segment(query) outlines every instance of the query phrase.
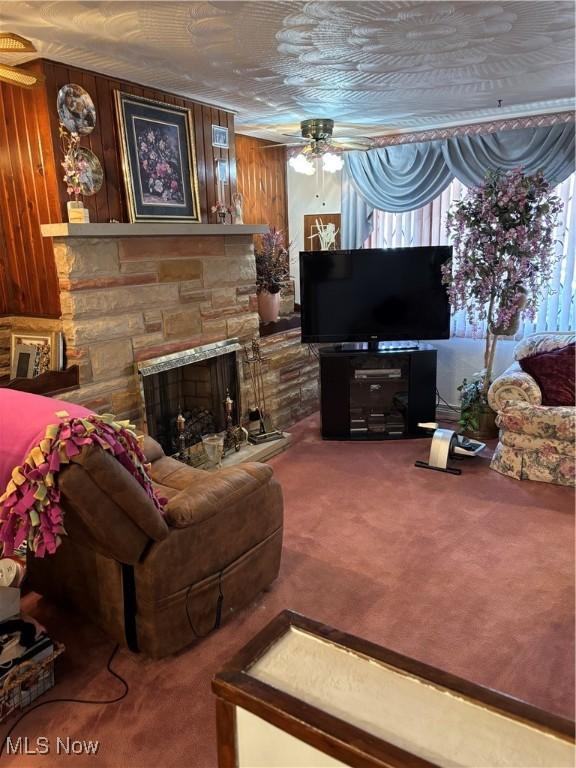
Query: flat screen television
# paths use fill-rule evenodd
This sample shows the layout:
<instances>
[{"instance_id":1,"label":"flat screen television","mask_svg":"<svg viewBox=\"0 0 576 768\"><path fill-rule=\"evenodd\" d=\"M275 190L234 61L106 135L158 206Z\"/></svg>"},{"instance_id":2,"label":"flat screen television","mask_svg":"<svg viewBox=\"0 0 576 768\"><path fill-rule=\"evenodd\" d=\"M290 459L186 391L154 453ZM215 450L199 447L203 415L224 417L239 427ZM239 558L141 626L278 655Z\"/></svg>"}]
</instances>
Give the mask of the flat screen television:
<instances>
[{"instance_id":1,"label":"flat screen television","mask_svg":"<svg viewBox=\"0 0 576 768\"><path fill-rule=\"evenodd\" d=\"M450 338L450 306L446 291L441 281L441 267L452 255L452 246L433 246L386 249L370 249L323 251L304 251L300 253L300 293L302 336L302 342L367 342L420 340Z\"/></svg>"}]
</instances>

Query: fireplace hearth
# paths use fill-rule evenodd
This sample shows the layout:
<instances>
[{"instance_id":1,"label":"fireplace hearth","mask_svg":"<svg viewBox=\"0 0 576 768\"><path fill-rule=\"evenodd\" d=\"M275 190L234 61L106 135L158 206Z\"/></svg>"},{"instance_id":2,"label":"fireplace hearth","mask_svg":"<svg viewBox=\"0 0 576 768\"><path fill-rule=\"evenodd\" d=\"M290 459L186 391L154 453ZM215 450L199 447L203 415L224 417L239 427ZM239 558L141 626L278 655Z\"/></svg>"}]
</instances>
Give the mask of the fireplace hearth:
<instances>
[{"instance_id":1,"label":"fireplace hearth","mask_svg":"<svg viewBox=\"0 0 576 768\"><path fill-rule=\"evenodd\" d=\"M228 394L234 402L232 417L234 423L238 423L240 411L239 403L240 393L237 354L241 347L236 338L140 362L138 366L146 425L148 434L159 442L166 454L171 455L177 454L181 448L178 418L184 418L184 446L187 450L201 443L202 435L223 431L226 426L225 400Z\"/></svg>"}]
</instances>

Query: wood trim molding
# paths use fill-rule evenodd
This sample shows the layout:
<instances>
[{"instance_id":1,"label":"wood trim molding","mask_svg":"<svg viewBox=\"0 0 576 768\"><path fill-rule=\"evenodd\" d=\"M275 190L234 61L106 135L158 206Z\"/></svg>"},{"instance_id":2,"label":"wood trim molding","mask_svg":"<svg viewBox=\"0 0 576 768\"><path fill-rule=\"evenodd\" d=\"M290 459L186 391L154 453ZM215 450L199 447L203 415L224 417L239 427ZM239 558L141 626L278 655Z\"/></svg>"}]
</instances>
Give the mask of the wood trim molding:
<instances>
[{"instance_id":1,"label":"wood trim molding","mask_svg":"<svg viewBox=\"0 0 576 768\"><path fill-rule=\"evenodd\" d=\"M218 764L219 768L236 768L237 764L236 718L236 707L223 699L217 697L216 702L216 718L217 738Z\"/></svg>"},{"instance_id":2,"label":"wood trim molding","mask_svg":"<svg viewBox=\"0 0 576 768\"><path fill-rule=\"evenodd\" d=\"M224 680L213 681L213 691L222 699L251 713L318 750L354 768L434 768L434 764L411 754L317 708L252 678L247 673L239 673Z\"/></svg>"}]
</instances>

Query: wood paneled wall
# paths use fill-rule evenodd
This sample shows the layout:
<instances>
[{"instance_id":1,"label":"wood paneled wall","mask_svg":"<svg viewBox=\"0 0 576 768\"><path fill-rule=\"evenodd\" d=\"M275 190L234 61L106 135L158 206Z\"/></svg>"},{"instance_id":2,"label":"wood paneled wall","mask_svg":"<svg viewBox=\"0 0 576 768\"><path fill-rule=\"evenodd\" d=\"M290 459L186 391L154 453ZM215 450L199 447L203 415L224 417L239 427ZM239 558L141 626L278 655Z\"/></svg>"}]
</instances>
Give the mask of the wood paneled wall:
<instances>
[{"instance_id":1,"label":"wood paneled wall","mask_svg":"<svg viewBox=\"0 0 576 768\"><path fill-rule=\"evenodd\" d=\"M0 314L14 314L58 317L60 313L59 294L51 242L41 237L40 224L65 221L68 197L63 183L56 97L61 85L77 83L90 93L97 111L97 122L94 131L82 139L81 146L89 148L98 156L104 170L104 184L97 194L84 200L92 222L129 221L122 171L120 147L115 114L114 91L118 90L191 109L193 117L202 222L217 222L210 209L219 195L214 166L217 159L228 159L228 184L223 185L225 202L229 205L236 188L236 170L234 117L231 113L157 90L51 61L39 60L25 66L45 73L46 87L30 91L0 83ZM229 131L229 149L212 148L211 124L226 126Z\"/></svg>"},{"instance_id":2,"label":"wood paneled wall","mask_svg":"<svg viewBox=\"0 0 576 768\"><path fill-rule=\"evenodd\" d=\"M289 240L287 206L286 165L286 151L284 147L273 148L273 142L237 134L236 139L237 180L238 191L243 195L243 218L246 223L269 224L285 232L287 241Z\"/></svg>"},{"instance_id":3,"label":"wood paneled wall","mask_svg":"<svg viewBox=\"0 0 576 768\"><path fill-rule=\"evenodd\" d=\"M55 150L59 152L58 121L56 102L58 90L67 83L76 83L86 89L93 99L97 113L96 128L81 140L81 145L91 149L100 160L104 173L104 184L96 195L83 200L90 213L90 220L96 222L108 222L112 219L123 222L129 221L123 180L119 137L117 128L114 97L114 91L118 90L138 96L190 109L193 115L196 152L199 180L200 204L203 222L216 222L216 218L210 211L210 207L215 203L218 191L215 175L215 161L220 158L228 160L228 183L224 185L225 201L230 205L232 193L236 191L236 169L234 139L234 117L231 113L144 86L54 62L46 61L44 67L51 128ZM229 132L229 150L212 147L211 124L227 127ZM67 196L65 188L62 183L59 188L62 215L65 220Z\"/></svg>"},{"instance_id":4,"label":"wood paneled wall","mask_svg":"<svg viewBox=\"0 0 576 768\"><path fill-rule=\"evenodd\" d=\"M0 83L0 314L21 314L58 316L60 311L58 288L51 242L41 237L40 223L60 221L60 207L58 202L57 177L50 130L46 118L48 113L45 90L41 89L27 90ZM36 63L29 68L41 70L41 63Z\"/></svg>"}]
</instances>

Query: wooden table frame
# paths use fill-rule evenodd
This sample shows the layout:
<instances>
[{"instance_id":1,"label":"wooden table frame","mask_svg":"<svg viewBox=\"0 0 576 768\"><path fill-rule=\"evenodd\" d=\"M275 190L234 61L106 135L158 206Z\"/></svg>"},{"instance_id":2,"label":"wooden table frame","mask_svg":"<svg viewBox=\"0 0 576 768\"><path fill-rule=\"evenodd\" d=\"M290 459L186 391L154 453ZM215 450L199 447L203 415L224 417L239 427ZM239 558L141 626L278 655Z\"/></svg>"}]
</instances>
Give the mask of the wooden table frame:
<instances>
[{"instance_id":1,"label":"wooden table frame","mask_svg":"<svg viewBox=\"0 0 576 768\"><path fill-rule=\"evenodd\" d=\"M281 613L249 642L212 680L212 689L216 696L216 707L219 768L237 768L237 752L235 707L241 707L322 752L354 768L426 768L433 764L294 697L249 676L249 668L268 651L272 645L293 627L345 648L358 655L365 656L452 691L465 698L551 733L556 736L573 742L575 725L573 721L535 707L523 701L474 683L357 637L339 631L286 609Z\"/></svg>"}]
</instances>

